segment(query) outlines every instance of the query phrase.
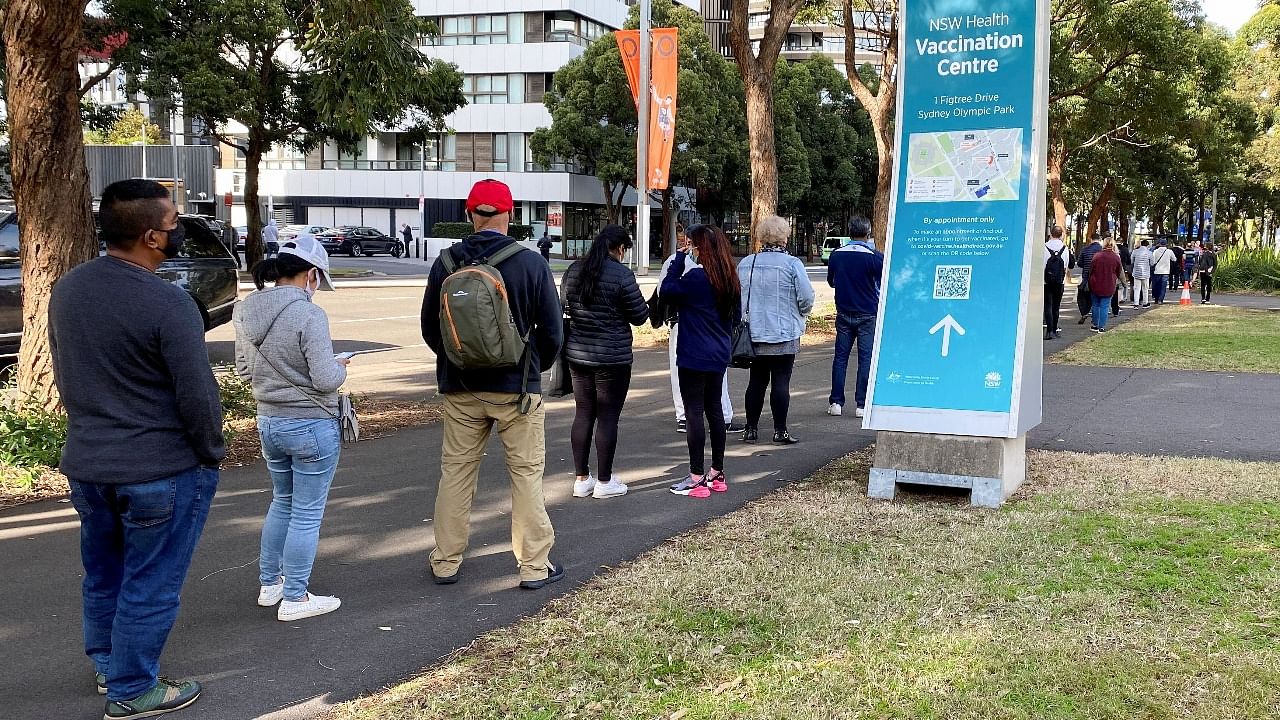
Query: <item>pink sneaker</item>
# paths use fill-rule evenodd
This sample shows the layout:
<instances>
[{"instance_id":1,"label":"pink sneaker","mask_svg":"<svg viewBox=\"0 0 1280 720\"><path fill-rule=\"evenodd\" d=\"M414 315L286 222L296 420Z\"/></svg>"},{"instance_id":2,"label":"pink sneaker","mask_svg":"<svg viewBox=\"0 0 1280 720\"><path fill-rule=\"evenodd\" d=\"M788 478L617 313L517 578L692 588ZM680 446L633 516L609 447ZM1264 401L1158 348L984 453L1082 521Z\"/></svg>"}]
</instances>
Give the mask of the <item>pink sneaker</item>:
<instances>
[{"instance_id":1,"label":"pink sneaker","mask_svg":"<svg viewBox=\"0 0 1280 720\"><path fill-rule=\"evenodd\" d=\"M688 497L699 498L708 498L711 494L711 490L705 483L697 486L690 490L687 494Z\"/></svg>"},{"instance_id":2,"label":"pink sneaker","mask_svg":"<svg viewBox=\"0 0 1280 720\"><path fill-rule=\"evenodd\" d=\"M713 476L708 476L707 480L709 481L710 489L711 491L720 493L727 492L727 478L723 473L716 471Z\"/></svg>"}]
</instances>

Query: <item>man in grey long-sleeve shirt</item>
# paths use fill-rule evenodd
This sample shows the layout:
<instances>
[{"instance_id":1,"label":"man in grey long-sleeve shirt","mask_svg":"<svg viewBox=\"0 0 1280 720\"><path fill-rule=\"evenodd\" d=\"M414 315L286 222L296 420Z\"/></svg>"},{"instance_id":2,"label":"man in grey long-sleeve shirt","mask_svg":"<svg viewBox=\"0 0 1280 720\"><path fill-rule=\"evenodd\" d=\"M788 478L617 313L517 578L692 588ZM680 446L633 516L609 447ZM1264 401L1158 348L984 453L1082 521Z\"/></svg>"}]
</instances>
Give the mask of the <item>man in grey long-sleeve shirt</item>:
<instances>
[{"instance_id":1,"label":"man in grey long-sleeve shirt","mask_svg":"<svg viewBox=\"0 0 1280 720\"><path fill-rule=\"evenodd\" d=\"M176 256L185 232L166 189L151 180L126 180L105 188L99 214L108 254L77 267L55 285L50 303L49 328L55 379L68 415L68 436L60 467L70 481L71 499L81 519L85 648L94 665L99 692L108 695L105 718L149 717L193 704L201 692L199 683L158 678L158 660L178 612L180 590L218 482L218 465L225 455L218 387L209 366L201 314L189 294L153 274L162 261Z\"/></svg>"}]
</instances>

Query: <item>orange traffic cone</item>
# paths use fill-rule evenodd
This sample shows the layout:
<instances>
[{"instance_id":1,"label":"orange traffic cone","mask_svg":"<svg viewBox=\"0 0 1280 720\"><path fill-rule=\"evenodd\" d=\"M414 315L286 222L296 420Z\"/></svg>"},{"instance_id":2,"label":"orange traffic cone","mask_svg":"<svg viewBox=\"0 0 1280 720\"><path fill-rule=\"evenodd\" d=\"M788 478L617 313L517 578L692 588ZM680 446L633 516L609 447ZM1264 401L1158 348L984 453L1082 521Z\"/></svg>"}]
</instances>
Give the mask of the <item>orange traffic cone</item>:
<instances>
[{"instance_id":1,"label":"orange traffic cone","mask_svg":"<svg viewBox=\"0 0 1280 720\"><path fill-rule=\"evenodd\" d=\"M1189 282L1184 282L1184 286L1182 290L1179 302L1180 305L1187 306L1192 305Z\"/></svg>"}]
</instances>

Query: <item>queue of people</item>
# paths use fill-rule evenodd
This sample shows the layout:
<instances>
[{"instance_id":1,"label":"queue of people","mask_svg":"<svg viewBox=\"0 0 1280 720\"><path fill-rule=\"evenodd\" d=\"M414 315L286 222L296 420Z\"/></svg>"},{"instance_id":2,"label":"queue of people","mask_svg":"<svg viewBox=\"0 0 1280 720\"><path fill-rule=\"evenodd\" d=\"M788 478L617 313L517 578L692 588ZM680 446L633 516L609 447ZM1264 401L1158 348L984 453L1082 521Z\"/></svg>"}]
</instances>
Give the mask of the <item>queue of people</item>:
<instances>
[{"instance_id":1,"label":"queue of people","mask_svg":"<svg viewBox=\"0 0 1280 720\"><path fill-rule=\"evenodd\" d=\"M219 391L208 360L199 310L186 293L155 276L154 270L182 247L182 225L164 187L150 180L127 180L105 188L100 214L107 254L73 269L53 289L49 332L55 375L70 421L61 465L81 522L85 646L108 719L153 717L189 707L203 692L200 682L159 676L159 659L178 613L179 595L215 493L225 449ZM544 500L545 433L541 379L563 348L575 393L573 497L624 497L629 488L614 475L619 421L628 395L634 359L631 328L649 319L649 309L632 274L621 262L633 241L621 226L604 227L587 256L571 265L560 289L545 260L507 236L514 202L506 184L487 179L475 184L465 203L476 232L440 255L431 270L421 312L421 335L436 356L436 376L445 409L429 571L433 583L447 586L461 581L481 460L494 430L502 441L511 487L511 543L521 590L538 590L567 576L553 556L555 534ZM791 376L815 293L802 263L786 252L790 228L784 219L770 216L759 223L760 251L734 264L729 241L719 228L701 224L681 233L679 249L665 264L658 289L671 331L673 399L688 451L688 472L669 491L699 499L730 490L725 448L731 431L756 444L767 395L775 445L799 443L788 426ZM250 382L257 407L258 435L272 491L259 537L257 606L274 608L277 620L292 622L335 612L342 600L312 592L310 581L328 498L343 446L338 389L346 380L350 354L335 354L325 311L313 302L316 291L333 291L327 253L315 240L300 236L252 269L255 288L235 309L235 371ZM870 243L870 224L859 218L851 227L854 243L833 253L826 280L836 289L838 336L828 413L841 415L849 353L859 347L855 415L863 412L884 257ZM749 333L752 361L745 395L746 425L733 426L727 378L739 325Z\"/></svg>"}]
</instances>

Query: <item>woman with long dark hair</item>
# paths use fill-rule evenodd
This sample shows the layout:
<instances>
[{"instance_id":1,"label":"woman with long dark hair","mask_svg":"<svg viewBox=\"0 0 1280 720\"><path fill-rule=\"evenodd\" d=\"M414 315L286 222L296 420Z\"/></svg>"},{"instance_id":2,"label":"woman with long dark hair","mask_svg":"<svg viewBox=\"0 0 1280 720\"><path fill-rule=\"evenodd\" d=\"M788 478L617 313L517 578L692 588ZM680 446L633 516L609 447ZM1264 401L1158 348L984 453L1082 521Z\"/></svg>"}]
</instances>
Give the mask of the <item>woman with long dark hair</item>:
<instances>
[{"instance_id":1,"label":"woman with long dark hair","mask_svg":"<svg viewBox=\"0 0 1280 720\"><path fill-rule=\"evenodd\" d=\"M259 606L270 607L279 604L277 619L289 622L328 613L340 608L339 598L309 593L309 582L317 550L320 528L341 449L338 390L345 380L349 360L335 357L325 311L311 301L316 290L332 290L326 250L313 238L302 237L283 243L277 256L258 262L252 270L257 289L236 306L233 318L236 334L236 367L239 375L250 380L257 405L257 423L263 454L272 483L272 498L261 534Z\"/></svg>"},{"instance_id":2,"label":"woman with long dark hair","mask_svg":"<svg viewBox=\"0 0 1280 720\"><path fill-rule=\"evenodd\" d=\"M662 282L661 293L663 300L676 306L680 317L680 338L676 357L681 392L686 411L690 471L687 477L670 488L672 493L705 499L713 492L726 492L727 486L724 465L726 432L721 401L721 386L730 362L732 330L741 315L740 282L731 257L729 241L721 230L713 226L697 225L687 232L690 243L688 252L678 252ZM703 417L710 428L712 455L710 472L704 472L705 429Z\"/></svg>"},{"instance_id":3,"label":"woman with long dark hair","mask_svg":"<svg viewBox=\"0 0 1280 720\"><path fill-rule=\"evenodd\" d=\"M576 413L571 439L575 468L574 497L592 497L600 499L625 495L629 488L613 476L613 462L617 444L619 419L629 389L633 359L631 325L643 325L648 318L648 308L632 272L619 261L634 244L626 231L618 225L608 225L599 233L586 257L573 263L565 273L562 290L563 303L570 320L565 345L574 390ZM596 448L598 477L590 475L589 462L593 434Z\"/></svg>"}]
</instances>

